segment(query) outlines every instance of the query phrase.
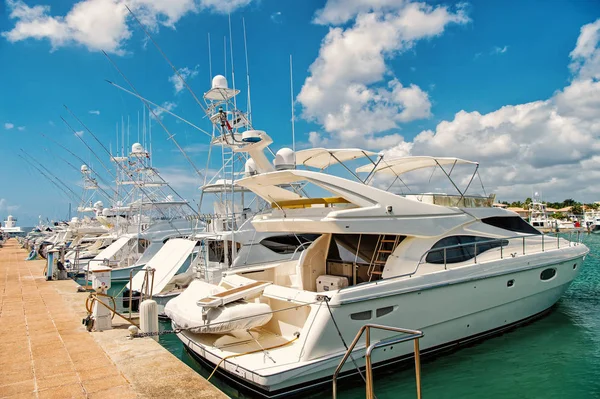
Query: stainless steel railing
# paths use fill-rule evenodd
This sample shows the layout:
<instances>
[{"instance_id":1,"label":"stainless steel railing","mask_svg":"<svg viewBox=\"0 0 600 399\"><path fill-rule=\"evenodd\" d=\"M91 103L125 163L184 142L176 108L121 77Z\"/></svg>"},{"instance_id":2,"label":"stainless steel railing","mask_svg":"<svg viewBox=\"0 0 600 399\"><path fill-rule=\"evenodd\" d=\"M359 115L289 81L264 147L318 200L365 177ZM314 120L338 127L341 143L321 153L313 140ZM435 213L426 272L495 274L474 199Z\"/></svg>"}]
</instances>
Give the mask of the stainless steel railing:
<instances>
[{"instance_id":1,"label":"stainless steel railing","mask_svg":"<svg viewBox=\"0 0 600 399\"><path fill-rule=\"evenodd\" d=\"M416 379L417 399L421 399L421 384L420 361L419 339L424 335L422 331L374 324L364 324L358 332L335 371L333 375L333 398L337 399L337 379L341 370L365 331L366 333L366 353L365 357L366 365L366 375L365 379L366 385L366 399L375 399L373 384L372 362L371 358L373 350L381 347L409 341L414 341L415 371ZM386 330L400 333L406 335L398 337L382 340L372 344L370 342L371 329Z\"/></svg>"},{"instance_id":2,"label":"stainless steel railing","mask_svg":"<svg viewBox=\"0 0 600 399\"><path fill-rule=\"evenodd\" d=\"M414 275L418 270L419 266L424 263L424 259L431 253L437 253L442 252L444 269L447 269L448 261L448 251L459 248L473 247L473 263L477 265L478 261L477 257L483 252L478 254L477 249L478 246L500 243L498 245L489 249L499 248L499 259L504 259L505 255L505 248L511 246L516 249L515 241L522 243L519 247L519 251L515 252L509 253L512 258L519 252L523 255L544 252L561 248L561 239L567 241L567 246L575 246L581 244L581 230L573 232L569 232L569 238L563 237L557 233L555 237L548 234L533 234L513 236L479 241L475 241L471 243L461 244L443 247L433 248L423 253L414 271L401 276L403 277ZM532 250L528 251L527 242L527 238L531 244L531 239L535 239L535 248L542 248L538 251ZM574 242L573 235L577 236Z\"/></svg>"}]
</instances>

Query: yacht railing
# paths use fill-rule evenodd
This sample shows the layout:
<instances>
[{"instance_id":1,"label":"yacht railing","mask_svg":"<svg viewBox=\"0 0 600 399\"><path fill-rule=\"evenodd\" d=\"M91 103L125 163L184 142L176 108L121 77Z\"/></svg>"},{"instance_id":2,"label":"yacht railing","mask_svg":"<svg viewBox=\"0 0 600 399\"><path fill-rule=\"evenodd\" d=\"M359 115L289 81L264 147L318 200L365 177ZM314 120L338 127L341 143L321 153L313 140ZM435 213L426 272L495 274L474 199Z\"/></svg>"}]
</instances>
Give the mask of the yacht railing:
<instances>
[{"instance_id":1,"label":"yacht railing","mask_svg":"<svg viewBox=\"0 0 600 399\"><path fill-rule=\"evenodd\" d=\"M484 247L491 244L499 244L485 250L485 253L490 249L500 248L500 259L504 259L506 255L504 249L516 241L522 243L518 252L513 252L509 253L509 257L514 257L518 254L524 255L543 252L550 250L561 249L561 239L566 240L569 247L581 244L581 230L569 232L569 238L562 236L557 232L555 238L549 234L531 234L505 237L487 240L475 241L471 243L459 244L443 247L433 248L425 252L421 257L414 271L401 276L403 277L414 275L418 270L419 266L424 263L428 263L424 259L431 253L438 253L442 252L444 269L447 270L448 260L448 251L459 248L473 247L473 255L472 259L474 264L478 263L478 258L477 246ZM535 241L535 248L539 250L528 250L533 246L527 247L527 238L537 238ZM573 242L573 234L576 233L576 240ZM517 246L512 245L513 249Z\"/></svg>"},{"instance_id":2,"label":"yacht railing","mask_svg":"<svg viewBox=\"0 0 600 399\"><path fill-rule=\"evenodd\" d=\"M375 399L373 383L372 361L371 357L372 353L375 349L408 341L413 341L414 348L415 368L417 398L421 399L421 377L419 339L424 336L423 331L373 324L364 324L358 332L335 371L333 375L333 398L337 399L337 379L344 365L364 333L366 332L366 351L365 360L366 364L365 368L366 374L365 380L366 386L366 399ZM372 344L370 341L371 329L385 330L405 334L398 337L382 340Z\"/></svg>"}]
</instances>

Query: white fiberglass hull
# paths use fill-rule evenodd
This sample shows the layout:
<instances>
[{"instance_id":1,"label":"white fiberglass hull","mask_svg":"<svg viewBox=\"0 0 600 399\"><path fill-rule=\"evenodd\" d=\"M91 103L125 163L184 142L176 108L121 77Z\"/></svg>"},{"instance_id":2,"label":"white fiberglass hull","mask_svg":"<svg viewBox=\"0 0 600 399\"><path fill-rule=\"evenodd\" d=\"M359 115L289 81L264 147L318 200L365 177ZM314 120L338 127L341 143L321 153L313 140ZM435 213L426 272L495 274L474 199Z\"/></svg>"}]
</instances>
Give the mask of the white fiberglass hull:
<instances>
[{"instance_id":1,"label":"white fiberglass hull","mask_svg":"<svg viewBox=\"0 0 600 399\"><path fill-rule=\"evenodd\" d=\"M362 324L371 323L422 330L424 335L420 342L421 352L426 353L440 350L510 328L519 323L543 312L555 304L578 274L585 254L581 254L576 257L534 267L524 267L520 270L491 277L476 278L453 284L440 284L405 293L346 303L330 308L348 344ZM325 308L320 310L326 318L316 318L313 327L316 331L303 332L306 336L303 343L299 340L296 344L310 346L308 340L317 341L324 347L330 346L332 350L312 360L297 360L275 365L265 356L257 356L251 368L247 362L231 360L221 364L220 371L226 370L224 375L249 389L266 396L277 397L325 383L330 384L332 375L344 353L339 337ZM197 357L213 365L221 361L218 349L200 344L193 333L183 332L177 335ZM408 342L373 352L374 365L409 359L412 355L412 343ZM373 310L373 319L361 321L351 320L350 314L367 310ZM354 351L353 357L360 367L364 367L364 340L361 348ZM397 310L386 316L375 317L375 309L394 306ZM557 274L547 281L540 280L540 273L549 268L556 268ZM391 335L373 334L371 343ZM349 360L343 371L352 374L353 366Z\"/></svg>"}]
</instances>

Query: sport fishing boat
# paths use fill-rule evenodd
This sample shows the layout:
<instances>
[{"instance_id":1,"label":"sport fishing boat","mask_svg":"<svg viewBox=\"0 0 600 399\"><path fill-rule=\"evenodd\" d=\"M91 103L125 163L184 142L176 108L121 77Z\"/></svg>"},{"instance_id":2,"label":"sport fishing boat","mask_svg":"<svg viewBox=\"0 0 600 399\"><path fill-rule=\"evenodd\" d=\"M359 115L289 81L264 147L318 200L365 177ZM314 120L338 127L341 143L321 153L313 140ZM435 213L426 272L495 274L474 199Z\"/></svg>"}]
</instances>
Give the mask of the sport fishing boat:
<instances>
[{"instance_id":1,"label":"sport fishing boat","mask_svg":"<svg viewBox=\"0 0 600 399\"><path fill-rule=\"evenodd\" d=\"M25 232L20 227L16 225L17 219L12 216L13 215L8 215L6 220L3 222L3 226L0 226L0 236L5 235L11 237L20 236L24 236Z\"/></svg>"},{"instance_id":2,"label":"sport fishing boat","mask_svg":"<svg viewBox=\"0 0 600 399\"><path fill-rule=\"evenodd\" d=\"M421 353L428 354L483 338L539 317L556 303L577 275L589 250L582 243L544 235L512 212L492 207L494 196L466 195L477 172L478 163L461 159L424 156L373 160L370 152L356 149L340 150L313 149L296 152L279 150L275 159L275 169L258 160L245 178L236 182L270 203L272 211L255 216L252 223L257 231L287 233L289 250L300 255L297 259L261 263L227 271L218 285L206 283L195 284L167 304L165 310L184 345L191 354L230 380L257 394L268 397L282 397L331 382L332 375L346 351L345 342L350 342L364 324L371 323L422 330L425 336L420 340ZM433 193L401 195L391 190L374 187L384 181L405 181L407 172L438 168L451 182L458 194ZM374 367L410 359L413 355L413 344L406 341L372 354ZM366 157L370 162L352 171L353 180L322 172L323 157L332 165ZM457 166L472 166L475 170L466 188L461 189L451 176ZM253 130L242 134L249 147L271 139L265 132ZM352 355L357 368L365 367L365 343L362 339ZM371 333L371 343L395 337L399 333L386 331ZM350 362L342 370L342 377L358 373ZM327 195L311 198L305 192L319 192ZM316 170L292 169L303 164Z\"/></svg>"}]
</instances>

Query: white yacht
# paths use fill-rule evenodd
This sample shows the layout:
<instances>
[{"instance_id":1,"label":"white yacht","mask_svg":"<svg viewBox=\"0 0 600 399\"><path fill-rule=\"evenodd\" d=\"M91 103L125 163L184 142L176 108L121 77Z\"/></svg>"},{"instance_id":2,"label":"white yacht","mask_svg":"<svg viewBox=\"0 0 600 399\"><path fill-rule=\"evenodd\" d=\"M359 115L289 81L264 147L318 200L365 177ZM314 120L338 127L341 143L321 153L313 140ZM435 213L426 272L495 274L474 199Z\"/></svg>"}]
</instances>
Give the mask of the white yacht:
<instances>
[{"instance_id":1,"label":"white yacht","mask_svg":"<svg viewBox=\"0 0 600 399\"><path fill-rule=\"evenodd\" d=\"M8 215L6 220L3 222L3 226L0 227L0 237L2 234L10 236L18 236L25 235L25 233L20 227L16 225L17 219L12 216L13 215Z\"/></svg>"},{"instance_id":2,"label":"white yacht","mask_svg":"<svg viewBox=\"0 0 600 399\"><path fill-rule=\"evenodd\" d=\"M250 155L255 160L246 177L236 182L271 204L270 212L255 216L252 222L258 232L279 232L289 238L280 243L289 253L301 255L285 260L272 260L261 247L263 262L227 271L218 285L197 281L178 297L168 303L165 310L183 343L194 356L228 378L257 394L269 397L281 397L331 382L332 375L346 351L345 347L364 324L371 323L422 330L421 353L427 354L486 337L542 315L556 303L577 275L589 249L580 243L543 235L513 212L491 207L495 196L470 196L465 194L478 171L478 163L455 158L409 157L388 160L367 151L312 149L294 153L289 150L277 152L275 168L264 163L264 154L251 150ZM457 195L439 194L402 195L370 185L375 179L403 180L407 172L439 167L457 191ZM373 353L372 361L375 367L412 358L413 344L406 342ZM322 173L323 157L332 165L368 156L370 163L351 171L355 180ZM460 189L451 177L456 165L474 166L475 170L466 188ZM265 132L253 130L242 134L249 148L271 140ZM357 367L365 367L365 343L362 339L352 355ZM397 332L372 332L371 342L389 339ZM349 361L341 372L343 377L358 372ZM318 171L292 169L301 165L312 167ZM311 199L305 192L325 194Z\"/></svg>"}]
</instances>

